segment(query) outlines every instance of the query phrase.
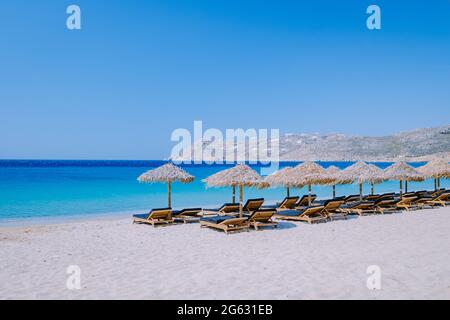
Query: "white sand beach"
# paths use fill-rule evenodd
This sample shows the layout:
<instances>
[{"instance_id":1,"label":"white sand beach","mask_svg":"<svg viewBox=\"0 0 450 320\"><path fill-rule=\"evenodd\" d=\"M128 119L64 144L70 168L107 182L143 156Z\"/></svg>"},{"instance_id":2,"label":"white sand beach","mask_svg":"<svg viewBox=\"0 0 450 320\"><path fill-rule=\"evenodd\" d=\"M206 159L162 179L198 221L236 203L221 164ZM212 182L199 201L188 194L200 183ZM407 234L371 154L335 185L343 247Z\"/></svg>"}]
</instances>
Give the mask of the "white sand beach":
<instances>
[{"instance_id":1,"label":"white sand beach","mask_svg":"<svg viewBox=\"0 0 450 320\"><path fill-rule=\"evenodd\" d=\"M201 229L199 224L181 225L156 228L145 225L133 225L130 219L89 221L23 228L0 228L0 299L404 299L450 299L450 207L380 216L369 216L315 225L300 223L281 222L279 230L255 231L228 235L208 229ZM66 268L75 264L81 268L81 290L66 289ZM368 290L366 283L368 276L366 269L372 265L380 266L381 273L381 290Z\"/></svg>"}]
</instances>

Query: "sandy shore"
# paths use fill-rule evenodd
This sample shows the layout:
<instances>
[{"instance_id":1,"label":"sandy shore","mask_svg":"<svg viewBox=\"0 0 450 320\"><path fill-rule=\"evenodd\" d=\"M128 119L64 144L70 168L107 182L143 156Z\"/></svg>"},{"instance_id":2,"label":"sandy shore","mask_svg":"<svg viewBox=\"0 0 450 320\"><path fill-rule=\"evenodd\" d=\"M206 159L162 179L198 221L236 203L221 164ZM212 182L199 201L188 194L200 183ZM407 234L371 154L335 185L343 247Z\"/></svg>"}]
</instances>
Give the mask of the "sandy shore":
<instances>
[{"instance_id":1,"label":"sandy shore","mask_svg":"<svg viewBox=\"0 0 450 320\"><path fill-rule=\"evenodd\" d=\"M130 219L90 221L24 228L0 228L0 299L128 299L334 299L401 299L450 299L450 208L445 208L381 216L371 216L316 225L283 222L278 230L243 233L229 235L206 229L200 229L198 224L154 228L144 225L132 225ZM70 290L66 288L67 268L71 265L79 266L81 271L81 290ZM379 266L381 273L381 290L367 289L367 268L372 265Z\"/></svg>"}]
</instances>

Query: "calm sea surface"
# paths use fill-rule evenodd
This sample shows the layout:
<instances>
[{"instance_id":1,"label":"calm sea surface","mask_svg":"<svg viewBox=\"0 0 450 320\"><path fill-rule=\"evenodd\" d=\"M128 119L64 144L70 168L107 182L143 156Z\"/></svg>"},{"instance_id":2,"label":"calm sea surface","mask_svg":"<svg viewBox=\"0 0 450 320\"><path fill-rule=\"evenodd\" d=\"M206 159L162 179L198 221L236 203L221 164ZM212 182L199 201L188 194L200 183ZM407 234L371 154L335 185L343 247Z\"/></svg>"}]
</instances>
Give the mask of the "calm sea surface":
<instances>
[{"instance_id":1,"label":"calm sea surface","mask_svg":"<svg viewBox=\"0 0 450 320\"><path fill-rule=\"evenodd\" d=\"M143 172L164 164L164 161L82 161L0 160L0 222L23 221L27 219L60 219L100 215L105 214L116 215L148 210L155 207L165 207L167 203L167 186L163 184L141 184L135 179ZM190 184L175 183L172 188L172 204L174 208L198 206L207 207L231 201L231 188L215 188L207 189L201 180L210 175L231 166L219 165L190 165L183 168L197 178ZM245 198L254 197L263 197L269 201L281 200L287 192L282 187L263 190L245 189L244 194ZM399 191L399 182L387 182L376 186L376 192ZM337 186L338 195L359 193L358 185ZM410 183L410 190L433 189L433 180L419 183ZM312 189L320 197L331 197L332 187L317 186ZM342 169L352 164L347 162L322 162L323 167L335 165ZM290 195L301 195L307 192L306 188L292 190ZM293 162L283 162L280 167L297 165ZM383 169L390 164L387 163L375 163ZM450 182L444 180L441 186L449 188ZM370 186L365 186L364 193L370 193ZM258 172L261 166L253 166ZM422 164L411 164L417 166Z\"/></svg>"}]
</instances>

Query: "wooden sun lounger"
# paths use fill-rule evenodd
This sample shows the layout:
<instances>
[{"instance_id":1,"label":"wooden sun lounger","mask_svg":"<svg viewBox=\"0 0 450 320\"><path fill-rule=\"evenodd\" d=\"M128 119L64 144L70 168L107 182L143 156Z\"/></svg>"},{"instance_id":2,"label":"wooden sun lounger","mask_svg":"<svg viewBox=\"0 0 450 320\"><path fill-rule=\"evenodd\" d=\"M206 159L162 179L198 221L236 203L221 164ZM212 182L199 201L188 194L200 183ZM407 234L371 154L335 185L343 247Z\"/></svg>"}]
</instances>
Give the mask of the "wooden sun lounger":
<instances>
[{"instance_id":1,"label":"wooden sun lounger","mask_svg":"<svg viewBox=\"0 0 450 320\"><path fill-rule=\"evenodd\" d=\"M259 228L266 227L271 227L275 228L278 226L278 222L273 221L272 218L277 212L275 209L259 209L261 210L254 211L250 217L248 219L249 226L255 228L255 230L259 230Z\"/></svg>"},{"instance_id":2,"label":"wooden sun lounger","mask_svg":"<svg viewBox=\"0 0 450 320\"><path fill-rule=\"evenodd\" d=\"M290 210L295 208L297 201L301 198L298 196L294 196L292 197L288 197L284 198L282 202L276 205L277 209L282 210Z\"/></svg>"},{"instance_id":3,"label":"wooden sun lounger","mask_svg":"<svg viewBox=\"0 0 450 320\"><path fill-rule=\"evenodd\" d=\"M400 200L397 200L393 198L387 198L385 199L381 199L375 202L373 208L374 208L374 212L377 213L384 214L388 212L391 212L396 209L395 204Z\"/></svg>"},{"instance_id":4,"label":"wooden sun lounger","mask_svg":"<svg viewBox=\"0 0 450 320\"><path fill-rule=\"evenodd\" d=\"M247 201L243 207L243 212L250 213L260 209L264 202L264 198L260 198L256 199L251 199L247 200ZM238 210L239 212L239 207Z\"/></svg>"},{"instance_id":5,"label":"wooden sun lounger","mask_svg":"<svg viewBox=\"0 0 450 320\"><path fill-rule=\"evenodd\" d=\"M250 226L247 217L239 218L232 216L215 216L211 217L205 217L200 219L200 223L201 227L207 227L223 231L227 234L230 232L240 231L244 230L248 231Z\"/></svg>"},{"instance_id":6,"label":"wooden sun lounger","mask_svg":"<svg viewBox=\"0 0 450 320\"><path fill-rule=\"evenodd\" d=\"M344 211L339 211L340 207L344 204L344 200L328 200L328 201L324 203L324 207L322 212L320 213L323 215L331 221L335 219L347 219L347 213Z\"/></svg>"},{"instance_id":7,"label":"wooden sun lounger","mask_svg":"<svg viewBox=\"0 0 450 320\"><path fill-rule=\"evenodd\" d=\"M314 207L309 207L303 210L291 210L279 212L274 216L276 219L285 220L302 221L310 223L319 222L326 222L327 218L322 213L324 206L312 206Z\"/></svg>"},{"instance_id":8,"label":"wooden sun lounger","mask_svg":"<svg viewBox=\"0 0 450 320\"><path fill-rule=\"evenodd\" d=\"M150 224L155 227L156 225L161 224L170 224L174 222L174 220L172 217L172 209L170 208L163 208L161 209L153 209L147 214L143 214L133 215L133 223L137 223Z\"/></svg>"},{"instance_id":9,"label":"wooden sun lounger","mask_svg":"<svg viewBox=\"0 0 450 320\"><path fill-rule=\"evenodd\" d=\"M295 206L296 209L304 209L304 208L309 206L309 203L313 204L312 203L316 200L317 196L318 195L312 194L311 195L311 201L309 202L309 196L307 195L302 196L302 197Z\"/></svg>"},{"instance_id":10,"label":"wooden sun lounger","mask_svg":"<svg viewBox=\"0 0 450 320\"><path fill-rule=\"evenodd\" d=\"M176 221L181 221L184 223L189 223L198 222L202 216L198 215L202 212L202 208L188 208L178 211L173 211L172 214L175 222Z\"/></svg>"},{"instance_id":11,"label":"wooden sun lounger","mask_svg":"<svg viewBox=\"0 0 450 320\"><path fill-rule=\"evenodd\" d=\"M439 195L430 200L426 201L425 204L432 206L441 206L445 207L450 201L450 191L445 191L447 192L442 193Z\"/></svg>"},{"instance_id":12,"label":"wooden sun lounger","mask_svg":"<svg viewBox=\"0 0 450 320\"><path fill-rule=\"evenodd\" d=\"M395 208L398 209L406 209L404 210L409 211L413 208L415 208L418 206L413 202L419 198L415 196L410 196L408 197L404 197L397 202L395 204Z\"/></svg>"},{"instance_id":13,"label":"wooden sun lounger","mask_svg":"<svg viewBox=\"0 0 450 320\"><path fill-rule=\"evenodd\" d=\"M361 196L358 194L359 195L354 194L356 195L350 195L346 197L343 197L343 199L345 203L349 203L353 202L360 201Z\"/></svg>"},{"instance_id":14,"label":"wooden sun lounger","mask_svg":"<svg viewBox=\"0 0 450 320\"><path fill-rule=\"evenodd\" d=\"M376 194L372 195L368 195L363 198L363 201L374 201L378 200L381 196L382 195Z\"/></svg>"},{"instance_id":15,"label":"wooden sun lounger","mask_svg":"<svg viewBox=\"0 0 450 320\"><path fill-rule=\"evenodd\" d=\"M372 201L359 201L361 202L357 202L343 206L338 210L340 210L345 212L348 214L356 214L360 216L371 214L375 213L374 206L374 202Z\"/></svg>"},{"instance_id":16,"label":"wooden sun lounger","mask_svg":"<svg viewBox=\"0 0 450 320\"><path fill-rule=\"evenodd\" d=\"M221 207L217 209L203 209L202 212L203 216L208 215L223 215L231 213L239 213L239 203L226 203Z\"/></svg>"},{"instance_id":17,"label":"wooden sun lounger","mask_svg":"<svg viewBox=\"0 0 450 320\"><path fill-rule=\"evenodd\" d=\"M431 191L430 194L431 192L431 196L436 197L444 193L446 193L450 191L450 190L447 190L443 188L440 189L435 191Z\"/></svg>"}]
</instances>

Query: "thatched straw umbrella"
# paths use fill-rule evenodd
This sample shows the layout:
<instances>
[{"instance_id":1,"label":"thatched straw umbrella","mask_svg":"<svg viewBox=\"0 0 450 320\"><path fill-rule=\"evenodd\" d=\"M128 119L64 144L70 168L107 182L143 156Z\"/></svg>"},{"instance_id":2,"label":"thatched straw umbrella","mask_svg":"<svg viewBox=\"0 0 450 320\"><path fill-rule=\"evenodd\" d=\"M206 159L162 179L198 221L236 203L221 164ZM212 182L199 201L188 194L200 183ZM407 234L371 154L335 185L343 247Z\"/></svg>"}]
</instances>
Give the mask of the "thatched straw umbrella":
<instances>
[{"instance_id":1,"label":"thatched straw umbrella","mask_svg":"<svg viewBox=\"0 0 450 320\"><path fill-rule=\"evenodd\" d=\"M228 170L222 170L213 175L215 180L220 181L226 179L226 177L228 174ZM228 185L232 187L232 203L236 203L236 184L232 184L234 185ZM206 179L204 179L203 182L206 182Z\"/></svg>"},{"instance_id":2,"label":"thatched straw umbrella","mask_svg":"<svg viewBox=\"0 0 450 320\"><path fill-rule=\"evenodd\" d=\"M371 183L371 191L374 195L374 184L383 182L385 179L383 170L374 165L359 161L347 168L342 171L338 179L338 183L343 184L348 184L358 182L360 190L360 198L362 201L363 195L363 183L367 182Z\"/></svg>"},{"instance_id":3,"label":"thatched straw umbrella","mask_svg":"<svg viewBox=\"0 0 450 320\"><path fill-rule=\"evenodd\" d=\"M162 166L144 173L138 177L138 181L144 183L164 182L168 184L168 207L171 208L171 186L172 182L177 182L188 183L193 181L194 177L182 169L178 167L171 163L168 163Z\"/></svg>"},{"instance_id":4,"label":"thatched straw umbrella","mask_svg":"<svg viewBox=\"0 0 450 320\"><path fill-rule=\"evenodd\" d=\"M440 189L440 178L450 178L450 167L449 163L445 160L440 158L437 158L430 161L425 165L418 168L417 171L425 176L425 177L434 179L435 190Z\"/></svg>"},{"instance_id":5,"label":"thatched straw umbrella","mask_svg":"<svg viewBox=\"0 0 450 320\"><path fill-rule=\"evenodd\" d=\"M411 166L404 162L397 162L384 170L386 180L400 180L400 196L403 197L403 181L407 182L410 181L424 181L424 176ZM406 184L406 192L408 191Z\"/></svg>"},{"instance_id":6,"label":"thatched straw umbrella","mask_svg":"<svg viewBox=\"0 0 450 320\"><path fill-rule=\"evenodd\" d=\"M267 186L263 179L256 171L252 169L248 166L244 164L239 164L235 166L235 167L221 171L203 180L209 187L219 187L230 186L239 187L240 193L240 198L239 196L240 204L240 217L242 217L243 190L243 186L252 187L262 187Z\"/></svg>"},{"instance_id":7,"label":"thatched straw umbrella","mask_svg":"<svg viewBox=\"0 0 450 320\"><path fill-rule=\"evenodd\" d=\"M293 182L291 178L291 173L293 169L292 167L285 167L266 177L265 182L269 184L271 186L281 186L286 187L287 193L287 197L290 197L290 188L293 187L300 187L294 183Z\"/></svg>"},{"instance_id":8,"label":"thatched straw umbrella","mask_svg":"<svg viewBox=\"0 0 450 320\"><path fill-rule=\"evenodd\" d=\"M309 161L301 164L293 168L290 172L293 185L300 187L308 185L308 202L311 206L311 185L325 185L333 183L334 179L328 174L324 168L313 162Z\"/></svg>"},{"instance_id":9,"label":"thatched straw umbrella","mask_svg":"<svg viewBox=\"0 0 450 320\"><path fill-rule=\"evenodd\" d=\"M326 171L330 176L331 177L337 180L337 179L341 173L341 171L338 167L334 166L331 166L327 168ZM333 193L333 198L336 198L336 187L337 181L333 181L332 183Z\"/></svg>"}]
</instances>

